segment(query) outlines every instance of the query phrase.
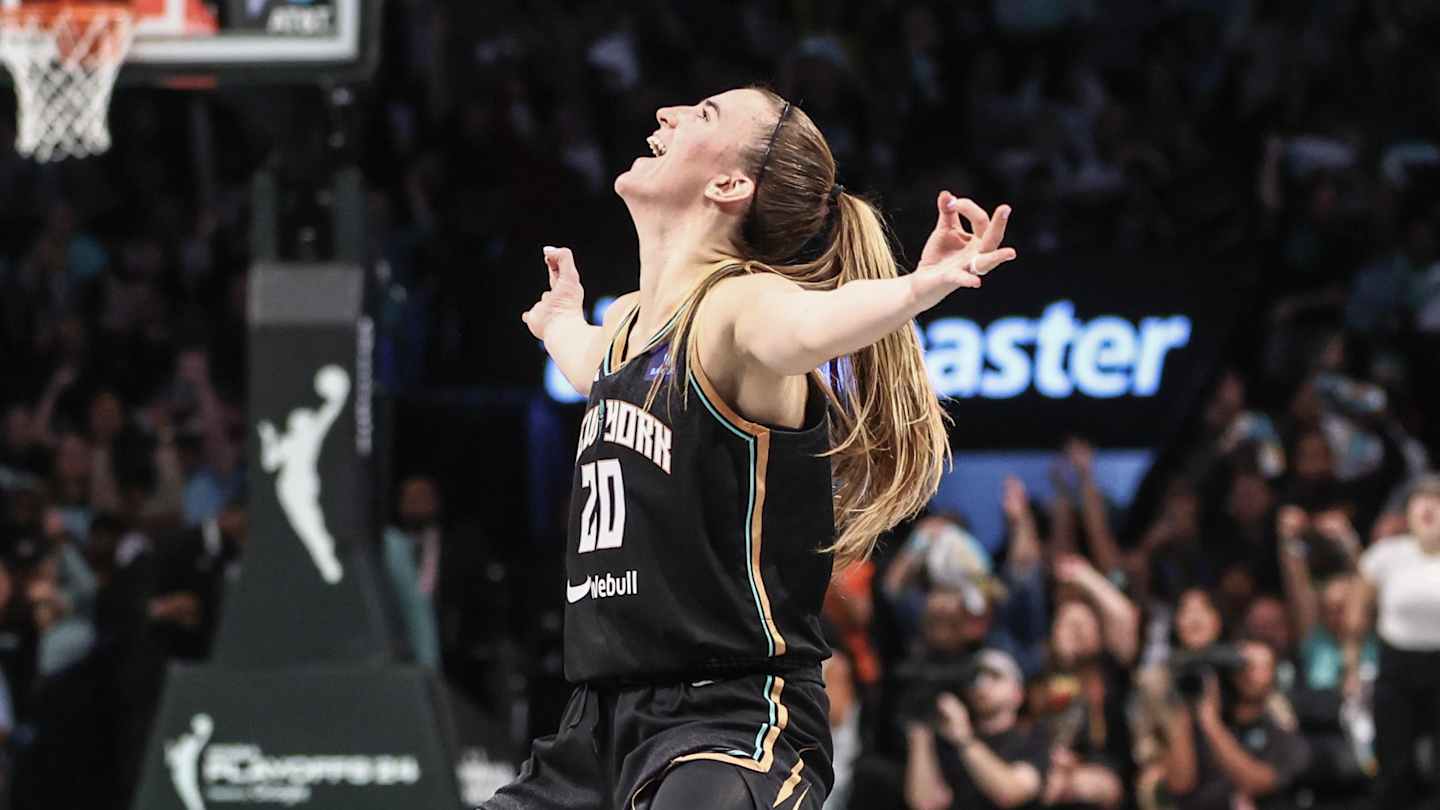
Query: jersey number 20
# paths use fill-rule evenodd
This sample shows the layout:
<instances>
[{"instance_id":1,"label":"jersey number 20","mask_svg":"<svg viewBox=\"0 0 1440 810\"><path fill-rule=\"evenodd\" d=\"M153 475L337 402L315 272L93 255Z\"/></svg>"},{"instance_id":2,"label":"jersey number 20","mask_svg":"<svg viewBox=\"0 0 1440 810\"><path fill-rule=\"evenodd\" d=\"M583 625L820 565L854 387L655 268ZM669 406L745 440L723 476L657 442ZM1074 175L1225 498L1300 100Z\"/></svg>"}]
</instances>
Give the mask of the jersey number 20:
<instances>
[{"instance_id":1,"label":"jersey number 20","mask_svg":"<svg viewBox=\"0 0 1440 810\"><path fill-rule=\"evenodd\" d=\"M587 493L581 519L581 534L579 553L586 553L597 549L618 548L622 546L625 520L625 496L621 464L618 459L602 459L595 462L581 465L581 482Z\"/></svg>"}]
</instances>

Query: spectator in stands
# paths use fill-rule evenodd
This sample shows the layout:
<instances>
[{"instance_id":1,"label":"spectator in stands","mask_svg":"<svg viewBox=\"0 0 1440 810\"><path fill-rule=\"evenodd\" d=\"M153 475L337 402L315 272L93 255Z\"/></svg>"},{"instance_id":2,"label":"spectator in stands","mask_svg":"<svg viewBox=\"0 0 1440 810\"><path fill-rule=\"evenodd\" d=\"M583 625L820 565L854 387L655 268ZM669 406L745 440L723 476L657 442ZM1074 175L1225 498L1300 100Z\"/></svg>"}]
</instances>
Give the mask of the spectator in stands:
<instances>
[{"instance_id":1,"label":"spectator in stands","mask_svg":"<svg viewBox=\"0 0 1440 810\"><path fill-rule=\"evenodd\" d=\"M1147 648L1143 654L1138 674L1132 730L1135 762L1139 770L1137 782L1142 804L1153 807L1155 792L1164 778L1165 762L1172 744L1170 722L1171 713L1170 700L1175 686L1167 665L1174 654L1196 655L1212 648L1220 642L1224 628L1222 616L1210 592L1202 588L1192 588L1182 592L1172 608L1154 611L1159 615L1152 617Z\"/></svg>"},{"instance_id":2,"label":"spectator in stands","mask_svg":"<svg viewBox=\"0 0 1440 810\"><path fill-rule=\"evenodd\" d=\"M410 653L418 664L434 669L440 666L440 643L435 604L442 562L441 502L437 483L428 476L416 475L407 478L401 483L395 525L386 528L384 535L384 556L387 575L398 606Z\"/></svg>"},{"instance_id":3,"label":"spectator in stands","mask_svg":"<svg viewBox=\"0 0 1440 810\"><path fill-rule=\"evenodd\" d=\"M1139 615L1129 600L1081 556L1064 554L1055 560L1054 569L1058 600L1050 635L1048 672L1030 688L1031 714L1046 721L1052 746L1051 762L1045 777L1045 804L1079 808L1117 808L1125 799L1124 781L1131 776L1131 749L1127 715L1128 673L1138 654Z\"/></svg>"},{"instance_id":4,"label":"spectator in stands","mask_svg":"<svg viewBox=\"0 0 1440 810\"><path fill-rule=\"evenodd\" d=\"M1048 550L1052 558L1061 554L1086 553L1101 574L1115 582L1124 582L1126 578L1124 558L1111 525L1109 506L1097 482L1094 469L1095 449L1089 442L1077 437L1066 441L1052 468L1051 478L1055 488L1055 497L1050 508L1051 523ZM1077 502L1079 507L1077 516L1074 506Z\"/></svg>"},{"instance_id":5,"label":"spectator in stands","mask_svg":"<svg viewBox=\"0 0 1440 810\"><path fill-rule=\"evenodd\" d=\"M1295 506L1284 506L1278 513L1277 522L1286 605L1297 643L1292 655L1296 671L1286 693L1294 708L1297 722L1312 751L1311 765L1300 781L1340 808L1361 800L1370 780L1358 752L1345 733L1347 718L1342 700L1343 659L1342 640L1348 636L1345 619L1350 590L1357 586L1355 568L1358 544L1352 553L1343 540L1338 542L1319 530L1305 511ZM1378 648L1371 633L1362 652L1364 670L1373 678Z\"/></svg>"},{"instance_id":6,"label":"spectator in stands","mask_svg":"<svg viewBox=\"0 0 1440 810\"><path fill-rule=\"evenodd\" d=\"M38 671L42 676L58 672L81 660L90 650L95 642L94 611L98 587L94 573L56 510L48 509L45 514L42 530L44 558L30 587L32 601L43 606L42 636L40 641Z\"/></svg>"},{"instance_id":7,"label":"spectator in stands","mask_svg":"<svg viewBox=\"0 0 1440 810\"><path fill-rule=\"evenodd\" d=\"M1380 769L1376 794L1377 807L1407 808L1426 795L1435 796L1434 785L1423 788L1416 758L1418 740L1427 737L1440 742L1440 737L1440 624L1440 494L1440 475L1425 475L1411 485L1407 499L1408 533L1383 539L1368 549L1360 559L1361 585L1352 589L1344 654L1346 689L1351 694L1359 693L1362 647L1372 611L1376 609L1375 627L1381 643L1378 676L1374 686L1375 751Z\"/></svg>"},{"instance_id":8,"label":"spectator in stands","mask_svg":"<svg viewBox=\"0 0 1440 810\"><path fill-rule=\"evenodd\" d=\"M986 649L975 657L972 676L960 691L963 698L947 691L937 698L933 723L911 721L907 726L908 753L905 777L905 798L911 810L1014 808L1031 804L1040 797L1050 754L1044 736L1019 724L1019 714L1024 698L1022 673L1013 658L1000 650Z\"/></svg>"},{"instance_id":9,"label":"spectator in stands","mask_svg":"<svg viewBox=\"0 0 1440 810\"><path fill-rule=\"evenodd\" d=\"M0 674L5 680L10 711L10 726L12 730L29 719L29 700L38 664L38 641L40 632L27 597L23 590L25 584L21 574L34 552L22 542L13 544L0 566Z\"/></svg>"},{"instance_id":10,"label":"spectator in stands","mask_svg":"<svg viewBox=\"0 0 1440 810\"><path fill-rule=\"evenodd\" d=\"M854 679L863 691L869 691L878 685L881 674L881 664L871 636L874 609L872 589L876 566L873 561L868 560L838 572L826 593L823 610L824 617L833 627L838 638L837 646L847 656Z\"/></svg>"},{"instance_id":11,"label":"spectator in stands","mask_svg":"<svg viewBox=\"0 0 1440 810\"><path fill-rule=\"evenodd\" d=\"M43 477L49 464L49 452L43 447L35 421L35 413L23 402L15 402L5 409L3 430L0 434L0 475L13 476L0 480L0 489L10 489L22 478Z\"/></svg>"},{"instance_id":12,"label":"spectator in stands","mask_svg":"<svg viewBox=\"0 0 1440 810\"><path fill-rule=\"evenodd\" d=\"M1179 604L1181 595L1190 587L1209 587L1217 584L1219 568L1213 556L1202 547L1200 527L1202 505L1200 495L1190 481L1176 478L1165 488L1156 517L1140 538L1138 546L1127 558L1127 574L1134 584L1132 590L1138 603L1154 609L1155 604ZM1163 622L1169 620L1164 610L1151 610Z\"/></svg>"},{"instance_id":13,"label":"spectator in stands","mask_svg":"<svg viewBox=\"0 0 1440 810\"><path fill-rule=\"evenodd\" d=\"M204 660L208 655L218 628L226 586L237 578L241 555L248 537L248 515L243 499L235 497L213 518L194 528L184 529L164 537L156 546L154 560L154 585L146 609L168 657L189 660Z\"/></svg>"},{"instance_id":14,"label":"spectator in stands","mask_svg":"<svg viewBox=\"0 0 1440 810\"><path fill-rule=\"evenodd\" d=\"M822 674L829 703L829 724L831 729L833 749L832 767L834 774L834 783L825 800L825 808L843 808L849 807L856 763L862 749L860 726L861 703L859 685L850 656L837 639L831 657L822 662Z\"/></svg>"},{"instance_id":15,"label":"spectator in stands","mask_svg":"<svg viewBox=\"0 0 1440 810\"><path fill-rule=\"evenodd\" d=\"M243 485L242 459L244 442L234 440L230 430L224 404L212 378L208 352L199 348L190 348L180 353L176 361L174 377L168 396L151 409L155 433L162 443L173 441L177 449L183 484L182 504L184 525L197 526L213 518ZM173 424L176 417L183 418L183 424Z\"/></svg>"},{"instance_id":16,"label":"spectator in stands","mask_svg":"<svg viewBox=\"0 0 1440 810\"><path fill-rule=\"evenodd\" d=\"M77 433L67 432L59 436L52 460L50 475L50 489L51 497L63 516L67 527L79 537L84 538L92 515L91 498L95 466L90 443Z\"/></svg>"},{"instance_id":17,"label":"spectator in stands","mask_svg":"<svg viewBox=\"0 0 1440 810\"><path fill-rule=\"evenodd\" d=\"M1282 568L1287 606L1299 645L1299 684L1309 690L1338 690L1342 684L1344 669L1342 643L1349 636L1345 612L1353 589L1359 586L1354 571L1360 551L1358 540L1346 526L1333 519L1330 525L1342 529L1329 535L1307 530L1311 521L1306 512L1295 506L1285 506L1278 515L1278 533L1282 547ZM1362 666L1373 671L1379 651L1373 633L1366 633L1359 653ZM1311 570L1317 563L1325 577L1317 584ZM1327 561L1323 556L1328 552L1331 559Z\"/></svg>"},{"instance_id":18,"label":"spectator in stands","mask_svg":"<svg viewBox=\"0 0 1440 810\"><path fill-rule=\"evenodd\" d=\"M1002 649L1029 665L1029 671L1038 671L1043 654L1043 635L1046 628L1040 548L1031 524L1014 523L1004 579L993 574L990 555L979 542L954 519L931 515L919 522L885 574L883 587L915 640L912 658L960 658L988 645Z\"/></svg>"},{"instance_id":19,"label":"spectator in stands","mask_svg":"<svg viewBox=\"0 0 1440 810\"><path fill-rule=\"evenodd\" d=\"M1163 763L1165 789L1180 810L1230 810L1237 805L1269 810L1296 806L1288 802L1288 789L1308 764L1309 750L1302 737L1274 720L1267 708L1275 687L1275 656L1266 644L1249 640L1238 645L1245 664L1229 679L1235 696L1229 701L1224 700L1218 674L1206 674L1201 694L1189 702L1170 697L1166 723L1168 743Z\"/></svg>"}]
</instances>

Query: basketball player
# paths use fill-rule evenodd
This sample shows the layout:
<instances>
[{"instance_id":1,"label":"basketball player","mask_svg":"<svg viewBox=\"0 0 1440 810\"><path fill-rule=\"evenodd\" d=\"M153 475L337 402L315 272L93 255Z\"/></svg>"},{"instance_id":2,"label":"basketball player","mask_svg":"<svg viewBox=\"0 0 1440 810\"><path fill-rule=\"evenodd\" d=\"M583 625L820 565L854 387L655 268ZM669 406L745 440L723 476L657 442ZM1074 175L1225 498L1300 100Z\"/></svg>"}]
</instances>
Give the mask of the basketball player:
<instances>
[{"instance_id":1,"label":"basketball player","mask_svg":"<svg viewBox=\"0 0 1440 810\"><path fill-rule=\"evenodd\" d=\"M939 194L939 220L914 273L900 277L880 214L867 202L836 184L836 164L822 135L805 113L767 90L739 88L692 105L660 108L649 151L614 181L635 222L640 244L640 290L620 297L599 327L585 323L578 271L569 249L545 247L550 289L522 318L588 403L577 453L567 551L566 675L577 684L557 734L537 741L518 779L485 804L485 808L649 808L653 810L820 808L832 781L830 733L820 663L829 653L818 620L832 568L866 558L879 534L919 510L935 492L949 450L944 421L910 321L960 287L979 287L983 276L1016 254L1000 245L1010 211L1003 205L991 216L970 201Z\"/></svg>"}]
</instances>

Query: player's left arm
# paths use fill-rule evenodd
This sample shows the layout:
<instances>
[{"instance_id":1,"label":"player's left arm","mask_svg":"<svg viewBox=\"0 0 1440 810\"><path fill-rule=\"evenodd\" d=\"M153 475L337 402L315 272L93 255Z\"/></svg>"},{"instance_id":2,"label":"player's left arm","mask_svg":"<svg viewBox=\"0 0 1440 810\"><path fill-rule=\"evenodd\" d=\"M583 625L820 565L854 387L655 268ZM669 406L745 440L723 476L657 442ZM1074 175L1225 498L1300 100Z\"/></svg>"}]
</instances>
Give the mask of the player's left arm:
<instances>
[{"instance_id":1,"label":"player's left arm","mask_svg":"<svg viewBox=\"0 0 1440 810\"><path fill-rule=\"evenodd\" d=\"M901 328L959 288L979 288L983 276L1016 256L1014 249L1001 246L1011 209L1003 204L991 216L974 202L942 192L937 200L938 220L914 272L897 278L855 280L831 290L807 290L781 276L765 273L750 275L717 286L711 311L730 324L734 348L775 376L804 375L832 359L858 351ZM961 223L962 216L970 225L969 231Z\"/></svg>"}]
</instances>

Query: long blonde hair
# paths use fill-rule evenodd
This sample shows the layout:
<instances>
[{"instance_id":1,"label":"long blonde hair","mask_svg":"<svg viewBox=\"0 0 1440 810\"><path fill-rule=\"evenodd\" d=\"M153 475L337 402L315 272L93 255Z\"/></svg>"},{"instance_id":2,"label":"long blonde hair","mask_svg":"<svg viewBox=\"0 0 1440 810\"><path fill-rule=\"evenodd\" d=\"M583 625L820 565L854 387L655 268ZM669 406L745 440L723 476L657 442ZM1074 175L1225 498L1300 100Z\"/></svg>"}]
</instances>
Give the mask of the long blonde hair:
<instances>
[{"instance_id":1,"label":"long blonde hair","mask_svg":"<svg viewBox=\"0 0 1440 810\"><path fill-rule=\"evenodd\" d=\"M838 568L868 559L880 535L921 510L935 493L950 456L945 414L930 383L918 337L908 324L860 350L832 361L828 380L817 372L811 373L829 402L836 542L822 550L833 553ZM837 165L823 135L805 113L787 104L769 89L756 87L774 104L777 124L743 152L752 174L760 178L738 244L742 258L722 263L696 286L679 308L667 360L673 368L679 347L686 346L688 363L697 363L694 342L687 340L701 299L719 281L738 275L763 272L778 273L807 289L830 290L854 280L896 278L899 274L888 228L880 212L865 198L844 192L832 197ZM658 375L649 394L652 402L665 375Z\"/></svg>"}]
</instances>

